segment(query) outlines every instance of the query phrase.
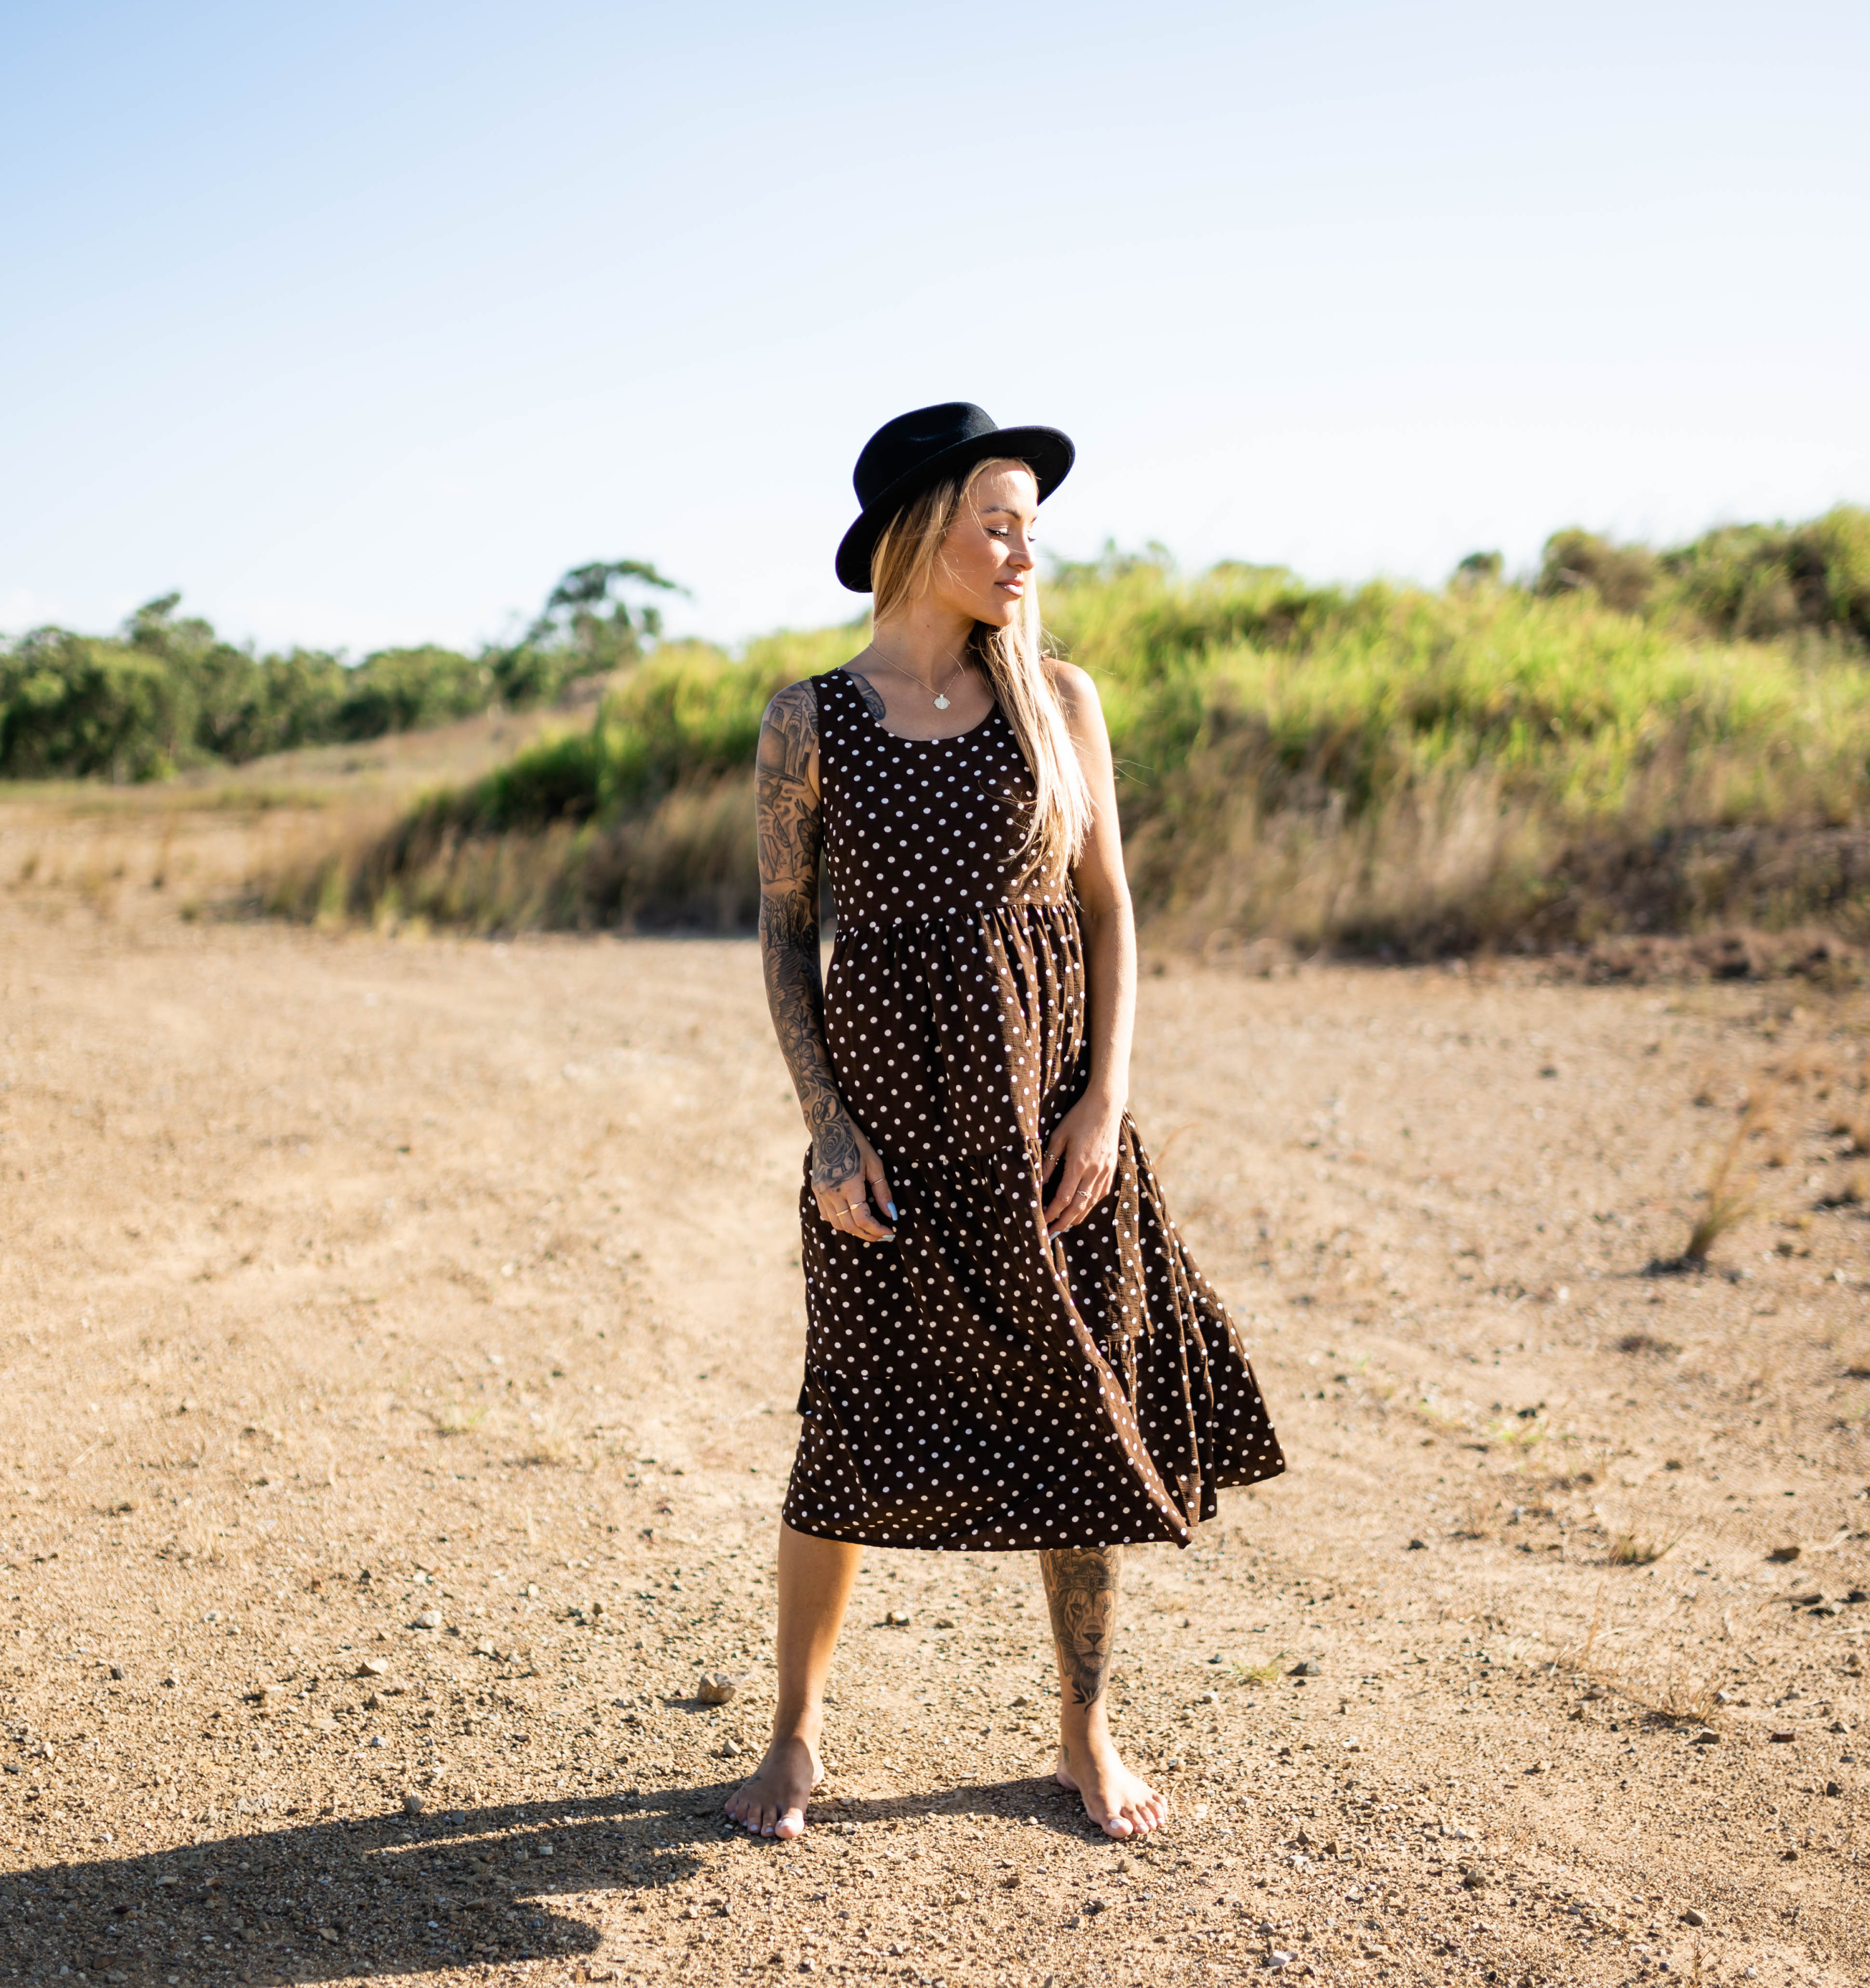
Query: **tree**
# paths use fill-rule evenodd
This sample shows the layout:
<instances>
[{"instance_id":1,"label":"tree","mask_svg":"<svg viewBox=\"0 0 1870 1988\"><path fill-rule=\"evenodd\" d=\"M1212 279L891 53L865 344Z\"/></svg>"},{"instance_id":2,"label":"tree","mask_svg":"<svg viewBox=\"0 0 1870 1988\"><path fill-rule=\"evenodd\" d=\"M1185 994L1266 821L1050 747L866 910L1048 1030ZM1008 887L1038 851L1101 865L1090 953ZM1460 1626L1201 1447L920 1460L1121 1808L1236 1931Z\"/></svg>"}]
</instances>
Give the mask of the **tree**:
<instances>
[{"instance_id":1,"label":"tree","mask_svg":"<svg viewBox=\"0 0 1870 1988\"><path fill-rule=\"evenodd\" d=\"M652 600L633 602L628 597L649 590L684 593L688 592L647 562L622 560L588 563L567 570L555 584L542 610L517 646L493 658L494 675L505 702L516 706L543 702L574 680L618 668L640 659L645 646L661 637L662 612Z\"/></svg>"}]
</instances>

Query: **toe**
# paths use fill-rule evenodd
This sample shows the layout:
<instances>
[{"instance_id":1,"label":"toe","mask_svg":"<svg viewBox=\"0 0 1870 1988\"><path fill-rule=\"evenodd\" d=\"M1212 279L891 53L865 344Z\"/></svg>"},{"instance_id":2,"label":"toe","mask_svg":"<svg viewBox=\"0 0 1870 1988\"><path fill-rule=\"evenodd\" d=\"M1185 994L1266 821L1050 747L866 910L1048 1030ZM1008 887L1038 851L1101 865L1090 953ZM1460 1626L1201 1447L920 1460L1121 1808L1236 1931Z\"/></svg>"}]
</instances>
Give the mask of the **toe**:
<instances>
[{"instance_id":1,"label":"toe","mask_svg":"<svg viewBox=\"0 0 1870 1988\"><path fill-rule=\"evenodd\" d=\"M786 1809L771 1829L771 1833L781 1840L789 1840L804 1834L805 1827L804 1810L801 1808L794 1807Z\"/></svg>"}]
</instances>

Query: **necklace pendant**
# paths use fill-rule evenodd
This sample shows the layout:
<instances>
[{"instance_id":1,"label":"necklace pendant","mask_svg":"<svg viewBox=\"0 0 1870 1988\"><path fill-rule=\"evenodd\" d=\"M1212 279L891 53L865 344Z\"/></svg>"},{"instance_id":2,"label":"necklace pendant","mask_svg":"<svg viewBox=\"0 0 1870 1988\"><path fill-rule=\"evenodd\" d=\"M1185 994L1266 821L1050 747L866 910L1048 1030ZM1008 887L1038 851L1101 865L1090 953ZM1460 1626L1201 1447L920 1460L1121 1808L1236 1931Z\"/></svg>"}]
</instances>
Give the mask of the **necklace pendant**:
<instances>
[{"instance_id":1,"label":"necklace pendant","mask_svg":"<svg viewBox=\"0 0 1870 1988\"><path fill-rule=\"evenodd\" d=\"M933 700L935 706L937 709L944 710L949 708L950 700L943 695L937 695Z\"/></svg>"}]
</instances>

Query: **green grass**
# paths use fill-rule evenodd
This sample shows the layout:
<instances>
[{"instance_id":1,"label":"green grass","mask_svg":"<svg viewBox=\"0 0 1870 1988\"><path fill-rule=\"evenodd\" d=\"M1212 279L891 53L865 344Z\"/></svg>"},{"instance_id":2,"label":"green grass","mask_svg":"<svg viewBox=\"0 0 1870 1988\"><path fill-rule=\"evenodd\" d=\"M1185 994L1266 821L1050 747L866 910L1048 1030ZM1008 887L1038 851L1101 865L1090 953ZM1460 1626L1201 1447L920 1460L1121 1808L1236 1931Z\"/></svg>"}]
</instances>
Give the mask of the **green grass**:
<instances>
[{"instance_id":1,"label":"green grass","mask_svg":"<svg viewBox=\"0 0 1870 1988\"><path fill-rule=\"evenodd\" d=\"M1162 934L1222 946L1270 933L1295 943L1414 955L1495 945L1577 945L1612 933L1821 923L1852 937L1870 936L1870 670L1853 630L1841 620L1746 641L1719 635L1679 588L1625 610L1588 583L1526 589L1465 577L1445 589L1308 587L1286 571L1231 565L1184 579L1160 560L1112 557L1056 575L1042 597L1059 646L1096 678L1112 732L1132 887ZM539 742L480 781L435 794L368 847L332 849L268 884L273 908L300 915L428 918L483 929L678 923L742 928L756 909L750 774L761 710L780 685L844 661L866 638L858 625L762 638L737 659L701 644L664 646L622 680L587 725Z\"/></svg>"}]
</instances>

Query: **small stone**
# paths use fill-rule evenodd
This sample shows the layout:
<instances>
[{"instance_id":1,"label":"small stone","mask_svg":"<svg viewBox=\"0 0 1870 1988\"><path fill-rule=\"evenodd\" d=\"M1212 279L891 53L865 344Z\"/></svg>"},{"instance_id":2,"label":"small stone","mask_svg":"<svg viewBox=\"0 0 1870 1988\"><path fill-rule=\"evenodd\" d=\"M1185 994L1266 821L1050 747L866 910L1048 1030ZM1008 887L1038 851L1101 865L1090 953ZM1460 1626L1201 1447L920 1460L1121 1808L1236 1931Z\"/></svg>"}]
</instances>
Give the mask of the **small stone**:
<instances>
[{"instance_id":1,"label":"small stone","mask_svg":"<svg viewBox=\"0 0 1870 1988\"><path fill-rule=\"evenodd\" d=\"M496 1646L491 1639L483 1638L476 1642L473 1646L473 1654L491 1658L496 1655Z\"/></svg>"},{"instance_id":2,"label":"small stone","mask_svg":"<svg viewBox=\"0 0 1870 1988\"><path fill-rule=\"evenodd\" d=\"M1794 1543L1779 1547L1770 1550L1766 1557L1770 1564L1788 1564L1796 1562L1801 1557L1801 1547Z\"/></svg>"},{"instance_id":3,"label":"small stone","mask_svg":"<svg viewBox=\"0 0 1870 1988\"><path fill-rule=\"evenodd\" d=\"M1709 1922L1706 1918L1699 1909L1691 1908L1684 1911L1681 1915L1682 1923L1693 1928L1704 1928Z\"/></svg>"},{"instance_id":4,"label":"small stone","mask_svg":"<svg viewBox=\"0 0 1870 1988\"><path fill-rule=\"evenodd\" d=\"M936 1620L932 1626L937 1631L952 1630L957 1627L956 1623L952 1618L941 1618Z\"/></svg>"},{"instance_id":5,"label":"small stone","mask_svg":"<svg viewBox=\"0 0 1870 1988\"><path fill-rule=\"evenodd\" d=\"M327 1733L335 1733L338 1729L338 1723L336 1719L327 1714L315 1718L310 1722L315 1730Z\"/></svg>"},{"instance_id":6,"label":"small stone","mask_svg":"<svg viewBox=\"0 0 1870 1988\"><path fill-rule=\"evenodd\" d=\"M124 1667L120 1664L113 1663L109 1665L109 1674L113 1680L120 1681L126 1678L127 1672Z\"/></svg>"},{"instance_id":7,"label":"small stone","mask_svg":"<svg viewBox=\"0 0 1870 1988\"><path fill-rule=\"evenodd\" d=\"M178 1673L172 1670L161 1680L164 1687L175 1687L179 1685L181 1680Z\"/></svg>"},{"instance_id":8,"label":"small stone","mask_svg":"<svg viewBox=\"0 0 1870 1988\"><path fill-rule=\"evenodd\" d=\"M1085 1909L1089 1915L1094 1915L1101 1914L1108 1909L1107 1902L1102 1899L1095 1898L1087 1902Z\"/></svg>"},{"instance_id":9,"label":"small stone","mask_svg":"<svg viewBox=\"0 0 1870 1988\"><path fill-rule=\"evenodd\" d=\"M1426 1541L1418 1537L1412 1537L1408 1541L1405 1550L1412 1551L1426 1550Z\"/></svg>"},{"instance_id":10,"label":"small stone","mask_svg":"<svg viewBox=\"0 0 1870 1988\"><path fill-rule=\"evenodd\" d=\"M381 1735L374 1735L370 1739L368 1743L371 1748L382 1748L386 1746L388 1743L386 1738Z\"/></svg>"},{"instance_id":11,"label":"small stone","mask_svg":"<svg viewBox=\"0 0 1870 1988\"><path fill-rule=\"evenodd\" d=\"M408 1792L402 1797L401 1805L405 1814L416 1817L423 1812L425 1804L422 1797L413 1792Z\"/></svg>"},{"instance_id":12,"label":"small stone","mask_svg":"<svg viewBox=\"0 0 1870 1988\"><path fill-rule=\"evenodd\" d=\"M1824 1791L1827 1797L1834 1797L1841 1796L1843 1792L1841 1784L1834 1780L1826 1782Z\"/></svg>"},{"instance_id":13,"label":"small stone","mask_svg":"<svg viewBox=\"0 0 1870 1988\"><path fill-rule=\"evenodd\" d=\"M1790 1729L1780 1729L1770 1732L1768 1737L1772 1743L1791 1743L1796 1740L1796 1733Z\"/></svg>"},{"instance_id":14,"label":"small stone","mask_svg":"<svg viewBox=\"0 0 1870 1988\"><path fill-rule=\"evenodd\" d=\"M433 1630L441 1628L443 1620L442 1611L433 1608L422 1611L415 1618L414 1626L419 1628Z\"/></svg>"},{"instance_id":15,"label":"small stone","mask_svg":"<svg viewBox=\"0 0 1870 1988\"><path fill-rule=\"evenodd\" d=\"M388 1659L381 1658L370 1658L362 1661L357 1675L378 1677L387 1675L390 1667Z\"/></svg>"},{"instance_id":16,"label":"small stone","mask_svg":"<svg viewBox=\"0 0 1870 1988\"><path fill-rule=\"evenodd\" d=\"M702 1703L717 1705L727 1703L734 1697L742 1681L740 1678L727 1673L711 1672L703 1674L697 1685L696 1696Z\"/></svg>"},{"instance_id":17,"label":"small stone","mask_svg":"<svg viewBox=\"0 0 1870 1988\"><path fill-rule=\"evenodd\" d=\"M1288 1672L1289 1675L1296 1678L1309 1678L1323 1675L1323 1667L1321 1662L1315 1659L1306 1659L1292 1667Z\"/></svg>"},{"instance_id":18,"label":"small stone","mask_svg":"<svg viewBox=\"0 0 1870 1988\"><path fill-rule=\"evenodd\" d=\"M913 1617L910 1612L894 1610L886 1611L884 1621L886 1626L907 1627L912 1623Z\"/></svg>"},{"instance_id":19,"label":"small stone","mask_svg":"<svg viewBox=\"0 0 1870 1988\"><path fill-rule=\"evenodd\" d=\"M1291 1964L1295 1956L1290 1952L1274 1949L1267 1954L1264 1964L1268 1969L1276 1971L1283 1969Z\"/></svg>"}]
</instances>

